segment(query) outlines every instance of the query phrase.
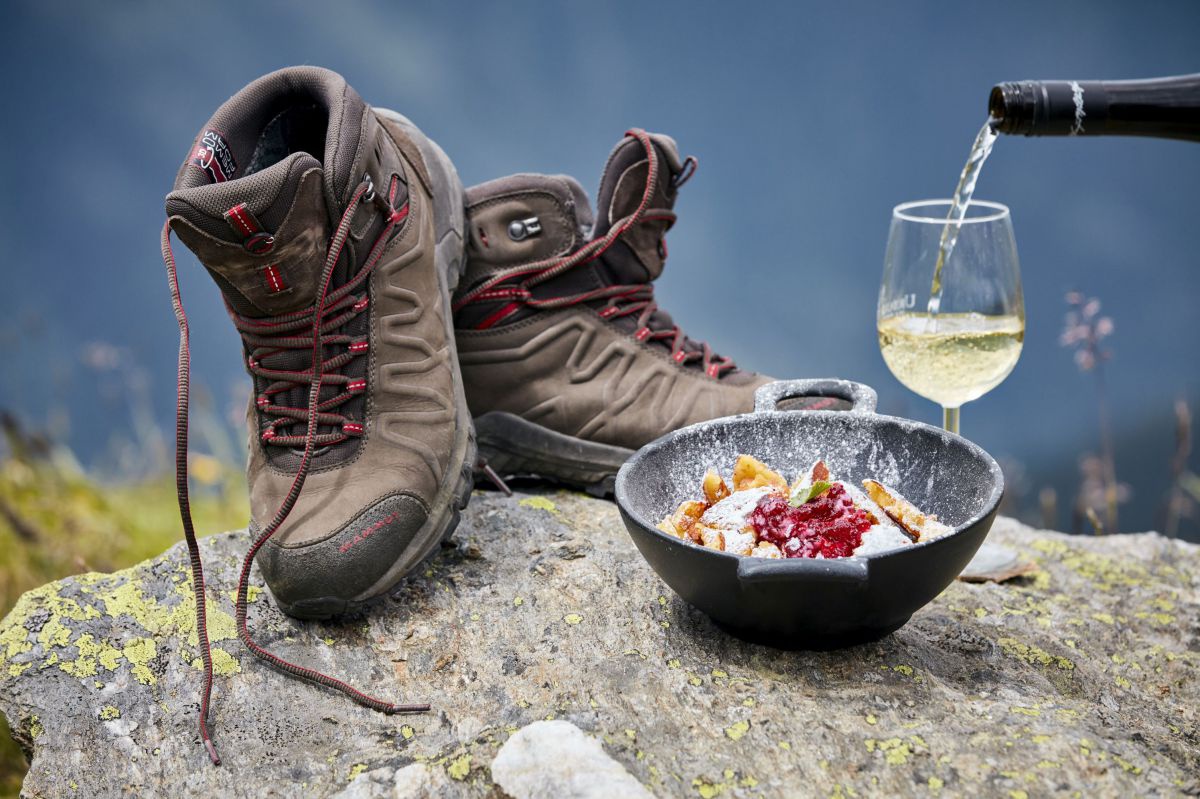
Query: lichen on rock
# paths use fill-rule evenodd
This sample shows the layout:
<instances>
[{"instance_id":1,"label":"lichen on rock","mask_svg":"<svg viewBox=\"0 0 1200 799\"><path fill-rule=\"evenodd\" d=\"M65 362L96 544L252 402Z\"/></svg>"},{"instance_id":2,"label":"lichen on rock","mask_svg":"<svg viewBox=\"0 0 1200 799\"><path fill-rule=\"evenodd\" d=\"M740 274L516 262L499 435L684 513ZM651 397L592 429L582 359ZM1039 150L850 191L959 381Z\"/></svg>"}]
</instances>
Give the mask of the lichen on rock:
<instances>
[{"instance_id":1,"label":"lichen on rock","mask_svg":"<svg viewBox=\"0 0 1200 799\"><path fill-rule=\"evenodd\" d=\"M186 555L182 545L124 572L79 575L26 593L0 625L0 709L33 759L25 790L28 795L133 795L309 796L485 796L497 792L492 765L505 743L538 722L569 723L653 795L726 797L938 793L945 795L1153 795L1200 791L1199 548L1153 535L1074 538L998 520L991 537L1038 564L1040 571L1004 583L954 584L899 631L877 642L833 652L785 652L733 639L671 593L636 553L612 504L568 492L513 496L477 493L453 541L367 612L323 624L283 616L265 591L250 605L249 620L261 640L292 660L314 666L390 699L430 701L431 714L383 717L324 690L280 676L247 654L235 637L232 597L246 533L220 534L203 540L217 676L211 725L225 765L209 766L196 731L199 656Z\"/></svg>"}]
</instances>

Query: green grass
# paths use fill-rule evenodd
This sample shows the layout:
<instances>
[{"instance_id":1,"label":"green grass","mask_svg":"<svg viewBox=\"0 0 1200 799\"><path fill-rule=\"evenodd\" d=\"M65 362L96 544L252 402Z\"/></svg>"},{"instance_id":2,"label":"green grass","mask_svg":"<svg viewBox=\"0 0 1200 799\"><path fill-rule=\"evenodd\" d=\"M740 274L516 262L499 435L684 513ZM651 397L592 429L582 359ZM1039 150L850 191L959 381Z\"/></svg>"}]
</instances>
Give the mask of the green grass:
<instances>
[{"instance_id":1,"label":"green grass","mask_svg":"<svg viewBox=\"0 0 1200 799\"><path fill-rule=\"evenodd\" d=\"M105 486L81 472L69 457L42 452L35 456L17 447L16 454L0 459L0 618L8 612L22 593L50 581L88 571L115 571L159 554L182 537L173 476L168 475L131 485ZM193 465L193 513L197 531L211 533L245 526L249 513L243 475L222 467L210 458L200 457ZM17 796L27 767L24 755L8 733L7 726L0 715L0 797Z\"/></svg>"}]
</instances>

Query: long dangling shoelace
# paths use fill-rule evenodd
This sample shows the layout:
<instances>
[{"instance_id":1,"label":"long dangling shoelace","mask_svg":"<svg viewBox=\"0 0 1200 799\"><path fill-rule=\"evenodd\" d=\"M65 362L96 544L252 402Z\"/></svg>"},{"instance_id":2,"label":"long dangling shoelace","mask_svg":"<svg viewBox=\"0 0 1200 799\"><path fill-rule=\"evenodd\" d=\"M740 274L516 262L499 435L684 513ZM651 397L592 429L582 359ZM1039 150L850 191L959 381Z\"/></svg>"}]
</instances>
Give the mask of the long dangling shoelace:
<instances>
[{"instance_id":1,"label":"long dangling shoelace","mask_svg":"<svg viewBox=\"0 0 1200 799\"><path fill-rule=\"evenodd\" d=\"M407 204L398 210L391 206L397 184L394 178L387 201L377 195L366 178L352 196L330 242L320 279L317 300L311 309L277 319L275 331L286 333L303 326L311 315L311 339L304 337L304 346L311 344L311 369L306 372L287 374L287 384L308 381L309 391L307 407L302 414L290 413L295 410L269 403L275 414L288 421L305 421L307 430L301 441L297 436L294 444L303 444L303 455L292 484L275 515L254 540L243 559L237 591L236 616L239 638L256 657L293 676L336 690L365 706L386 714L429 711L429 704L393 704L361 692L348 684L317 671L291 663L262 648L253 639L247 625L248 582L255 555L284 523L298 498L310 467L314 447L326 441L318 435L318 426L333 420L325 411L332 405L319 402L326 369L340 368L342 361L323 360L323 345L336 337L324 338L325 332L337 326L326 316L346 310L344 300L378 262L394 228L408 216ZM189 329L170 243L170 220L163 226L161 244L174 310L181 334L178 361L176 445L176 485L181 518L190 559L196 607L196 624L204 672L199 720L199 732L213 764L220 765L220 758L209 734L208 721L213 681L212 659L206 619L206 599L203 566L190 509L187 468L190 377ZM385 212L384 226L359 273L331 295L328 290L359 203L373 201ZM252 347L299 346L297 336L257 341L250 335L246 338ZM274 430L279 420L270 424L264 432Z\"/></svg>"},{"instance_id":2,"label":"long dangling shoelace","mask_svg":"<svg viewBox=\"0 0 1200 799\"><path fill-rule=\"evenodd\" d=\"M652 221L675 222L675 213L664 209L651 209L650 204L658 182L658 155L649 135L642 129L630 129L624 135L636 138L645 148L649 165L647 181L640 203L633 213L620 220L602 237L589 242L572 253L502 270L462 295L453 305L454 312L474 302L509 300L508 304L489 317L484 324L492 324L516 310L521 305L538 309L555 309L603 299L609 300L597 313L605 319L637 315L638 330L633 334L639 341L668 341L673 359L682 365L699 359L708 376L718 378L737 367L732 359L715 354L707 343L700 342L700 349L685 349L687 337L677 325L655 330L649 326L658 307L653 298L653 286L648 283L610 285L589 291L561 297L540 298L532 296L532 288L601 256L625 233L639 223ZM696 159L689 157L673 185L678 189L694 172ZM504 285L516 280L516 285Z\"/></svg>"}]
</instances>

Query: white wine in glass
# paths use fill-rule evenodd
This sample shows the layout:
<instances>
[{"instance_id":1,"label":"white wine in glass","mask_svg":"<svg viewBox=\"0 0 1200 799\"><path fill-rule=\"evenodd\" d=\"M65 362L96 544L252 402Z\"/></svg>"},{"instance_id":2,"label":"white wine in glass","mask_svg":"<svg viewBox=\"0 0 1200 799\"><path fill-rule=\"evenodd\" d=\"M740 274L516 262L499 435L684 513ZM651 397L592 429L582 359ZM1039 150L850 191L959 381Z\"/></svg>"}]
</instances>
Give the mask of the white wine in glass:
<instances>
[{"instance_id":1,"label":"white wine in glass","mask_svg":"<svg viewBox=\"0 0 1200 799\"><path fill-rule=\"evenodd\" d=\"M981 201L971 202L961 222L954 247L943 265L941 295L931 308L931 287L951 200L905 203L894 210L877 315L877 327L882 355L892 373L910 390L941 405L945 429L958 433L960 406L980 397L1002 382L1017 364L1022 348L1025 324L1019 266L1009 211L1004 205Z\"/></svg>"}]
</instances>

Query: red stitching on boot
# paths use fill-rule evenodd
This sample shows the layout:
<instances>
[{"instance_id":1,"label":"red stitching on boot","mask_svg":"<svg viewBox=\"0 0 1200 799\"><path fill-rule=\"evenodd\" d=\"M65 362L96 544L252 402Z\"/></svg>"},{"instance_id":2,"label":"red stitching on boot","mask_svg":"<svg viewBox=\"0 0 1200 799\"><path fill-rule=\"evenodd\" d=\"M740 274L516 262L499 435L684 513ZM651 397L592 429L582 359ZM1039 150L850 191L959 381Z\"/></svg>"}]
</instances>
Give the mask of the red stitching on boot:
<instances>
[{"instance_id":1,"label":"red stitching on boot","mask_svg":"<svg viewBox=\"0 0 1200 799\"><path fill-rule=\"evenodd\" d=\"M251 236L260 231L253 216L249 214L245 203L241 203L230 209L227 213L228 218L235 223L236 227L247 237Z\"/></svg>"},{"instance_id":2,"label":"red stitching on boot","mask_svg":"<svg viewBox=\"0 0 1200 799\"><path fill-rule=\"evenodd\" d=\"M284 291L287 287L284 282L278 264L264 266L263 273L269 289L272 293L276 293Z\"/></svg>"}]
</instances>

